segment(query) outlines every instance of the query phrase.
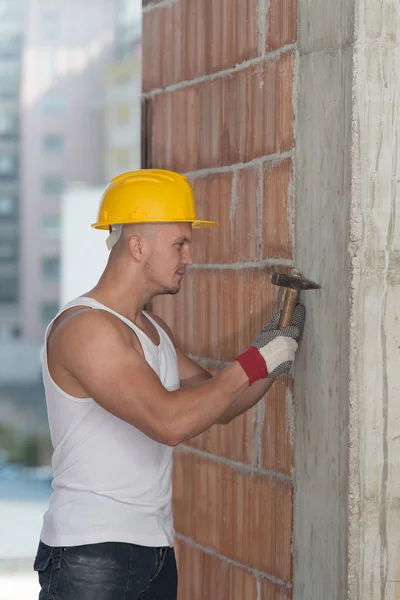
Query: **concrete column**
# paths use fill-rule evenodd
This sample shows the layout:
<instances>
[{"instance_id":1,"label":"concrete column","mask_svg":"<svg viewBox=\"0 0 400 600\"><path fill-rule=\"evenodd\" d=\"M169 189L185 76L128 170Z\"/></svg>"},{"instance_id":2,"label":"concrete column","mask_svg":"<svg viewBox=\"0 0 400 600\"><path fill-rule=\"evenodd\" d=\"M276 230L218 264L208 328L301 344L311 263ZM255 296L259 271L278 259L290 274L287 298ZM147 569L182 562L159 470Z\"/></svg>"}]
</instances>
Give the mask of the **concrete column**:
<instances>
[{"instance_id":1,"label":"concrete column","mask_svg":"<svg viewBox=\"0 0 400 600\"><path fill-rule=\"evenodd\" d=\"M398 148L400 75L400 5L398 0L355 0L332 3L327 0L300 0L298 7L298 41L296 121L296 265L308 276L323 284L321 292L303 294L309 312L305 337L296 365L295 382L296 420L294 528L294 599L389 599L400 598L400 476L399 471L400 449L400 221L397 194L399 189L400 165Z\"/></svg>"}]
</instances>

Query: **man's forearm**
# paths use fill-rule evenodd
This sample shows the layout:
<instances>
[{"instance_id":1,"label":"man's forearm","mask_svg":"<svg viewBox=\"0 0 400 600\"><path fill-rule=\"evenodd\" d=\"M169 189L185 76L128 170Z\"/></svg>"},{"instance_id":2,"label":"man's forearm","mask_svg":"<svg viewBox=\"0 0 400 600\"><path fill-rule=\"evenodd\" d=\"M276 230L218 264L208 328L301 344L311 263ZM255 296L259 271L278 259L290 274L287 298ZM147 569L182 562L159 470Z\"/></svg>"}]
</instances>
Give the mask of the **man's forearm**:
<instances>
[{"instance_id":1,"label":"man's forearm","mask_svg":"<svg viewBox=\"0 0 400 600\"><path fill-rule=\"evenodd\" d=\"M226 411L220 417L217 422L219 424L228 424L235 418L251 408L266 394L273 384L276 378L270 378L255 382L252 386L248 387Z\"/></svg>"},{"instance_id":2,"label":"man's forearm","mask_svg":"<svg viewBox=\"0 0 400 600\"><path fill-rule=\"evenodd\" d=\"M248 377L238 362L234 362L226 369L214 377L189 387L168 392L169 399L164 406L165 414L161 415L159 410L154 417L155 421L165 430L159 434L169 440L168 445L175 445L196 436L212 426L231 405L235 403L248 387Z\"/></svg>"},{"instance_id":3,"label":"man's forearm","mask_svg":"<svg viewBox=\"0 0 400 600\"><path fill-rule=\"evenodd\" d=\"M268 392L275 380L275 378L271 378L267 379L261 380L249 387L243 392L231 406L229 406L216 422L218 424L227 424L235 418L252 407ZM194 385L208 379L212 379L214 376L203 368L203 373L190 381L185 387L190 387L190 384Z\"/></svg>"}]
</instances>

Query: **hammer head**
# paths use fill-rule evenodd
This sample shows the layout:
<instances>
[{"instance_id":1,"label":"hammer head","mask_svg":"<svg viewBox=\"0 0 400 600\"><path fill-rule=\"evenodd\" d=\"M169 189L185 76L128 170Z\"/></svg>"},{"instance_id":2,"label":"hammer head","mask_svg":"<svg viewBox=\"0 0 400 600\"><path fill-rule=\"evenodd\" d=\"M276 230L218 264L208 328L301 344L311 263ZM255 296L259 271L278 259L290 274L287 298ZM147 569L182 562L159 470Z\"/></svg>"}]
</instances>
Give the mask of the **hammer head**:
<instances>
[{"instance_id":1,"label":"hammer head","mask_svg":"<svg viewBox=\"0 0 400 600\"><path fill-rule=\"evenodd\" d=\"M270 279L273 284L276 285L297 290L302 290L319 289L322 287L311 280L307 279L300 275L288 274L277 272L272 272Z\"/></svg>"}]
</instances>

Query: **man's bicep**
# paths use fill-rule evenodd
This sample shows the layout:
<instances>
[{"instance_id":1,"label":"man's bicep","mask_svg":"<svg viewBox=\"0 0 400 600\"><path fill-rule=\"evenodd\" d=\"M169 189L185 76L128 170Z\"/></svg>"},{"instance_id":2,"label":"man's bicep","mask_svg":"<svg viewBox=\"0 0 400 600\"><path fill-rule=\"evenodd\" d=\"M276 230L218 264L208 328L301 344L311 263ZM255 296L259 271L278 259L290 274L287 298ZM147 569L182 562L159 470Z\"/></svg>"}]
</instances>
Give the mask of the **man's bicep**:
<instances>
[{"instance_id":1,"label":"man's bicep","mask_svg":"<svg viewBox=\"0 0 400 600\"><path fill-rule=\"evenodd\" d=\"M180 384L182 388L190 386L212 378L212 375L200 365L189 357L178 347L176 349L180 381Z\"/></svg>"},{"instance_id":2,"label":"man's bicep","mask_svg":"<svg viewBox=\"0 0 400 600\"><path fill-rule=\"evenodd\" d=\"M122 340L115 329L105 326L102 330L85 337L85 343L76 344L70 351L66 366L71 374L76 378L87 393L93 399L103 408L112 414L133 425L150 437L159 441L162 428L163 407L166 403L166 391L156 374L140 354Z\"/></svg>"}]
</instances>

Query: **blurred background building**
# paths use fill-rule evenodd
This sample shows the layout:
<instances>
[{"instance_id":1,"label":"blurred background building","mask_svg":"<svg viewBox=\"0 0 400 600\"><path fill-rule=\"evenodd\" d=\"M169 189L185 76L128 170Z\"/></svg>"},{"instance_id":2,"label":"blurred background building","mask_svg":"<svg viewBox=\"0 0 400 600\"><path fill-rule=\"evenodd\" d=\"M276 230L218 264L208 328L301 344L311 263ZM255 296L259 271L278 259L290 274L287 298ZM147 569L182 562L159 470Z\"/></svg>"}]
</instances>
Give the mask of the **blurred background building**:
<instances>
[{"instance_id":1,"label":"blurred background building","mask_svg":"<svg viewBox=\"0 0 400 600\"><path fill-rule=\"evenodd\" d=\"M112 0L87 0L83 2L76 0L49 1L29 0L27 4L21 98L22 159L21 180L21 240L21 295L20 312L22 335L30 339L41 339L46 325L58 311L60 288L60 197L71 182L80 181L99 184L104 181L104 141L102 99L104 70L112 60L116 3Z\"/></svg>"},{"instance_id":2,"label":"blurred background building","mask_svg":"<svg viewBox=\"0 0 400 600\"><path fill-rule=\"evenodd\" d=\"M95 220L101 194L107 182L118 173L140 167L141 23L141 0L0 0L0 508L3 523L0 539L0 593L10 590L6 600L38 598L36 578L17 590L3 572L11 573L7 560L28 559L27 578L31 576L31 558L36 547L43 514L51 491L46 465L50 465L51 451L43 386L41 381L40 356L45 328L62 304L89 289L95 284L107 260L106 233L93 230L89 226Z\"/></svg>"},{"instance_id":3,"label":"blurred background building","mask_svg":"<svg viewBox=\"0 0 400 600\"><path fill-rule=\"evenodd\" d=\"M21 218L20 195L20 114L18 110L23 42L23 26L24 4L22 0L0 0L0 340L6 335L17 336L21 333L21 324L19 304L20 300L20 277L21 271L19 247Z\"/></svg>"},{"instance_id":4,"label":"blurred background building","mask_svg":"<svg viewBox=\"0 0 400 600\"><path fill-rule=\"evenodd\" d=\"M85 184L76 184L70 186L62 196L61 205L61 228L60 241L61 267L60 290L60 304L63 305L91 289L97 282L106 264L108 257L108 250L105 241L109 232L96 230L90 227L98 210L99 200L103 191L103 187ZM75 235L70 235L73 230Z\"/></svg>"},{"instance_id":5,"label":"blurred background building","mask_svg":"<svg viewBox=\"0 0 400 600\"><path fill-rule=\"evenodd\" d=\"M41 387L39 372L34 383L32 377L46 326L66 300L86 291L95 284L107 259L105 235L89 228L95 219L100 197L106 183L118 173L140 167L141 25L141 3L137 0L88 0L82 3L77 0L0 0L0 337L4 350L0 362L0 424L4 419L1 390L4 382L8 391L26 381ZM5 368L4 357L9 349L14 361L11 369ZM42 391L34 397L41 397L42 406L38 413L41 419L44 399ZM13 422L11 409L7 421ZM16 400L15 413L20 414Z\"/></svg>"},{"instance_id":6,"label":"blurred background building","mask_svg":"<svg viewBox=\"0 0 400 600\"><path fill-rule=\"evenodd\" d=\"M141 21L137 13L137 4L131 0L122 0L117 4L114 55L113 62L105 72L105 109L104 113L105 125L105 174L108 181L116 175L125 171L140 168L140 138L141 134L140 123L141 81Z\"/></svg>"}]
</instances>

